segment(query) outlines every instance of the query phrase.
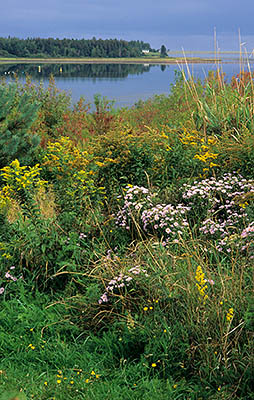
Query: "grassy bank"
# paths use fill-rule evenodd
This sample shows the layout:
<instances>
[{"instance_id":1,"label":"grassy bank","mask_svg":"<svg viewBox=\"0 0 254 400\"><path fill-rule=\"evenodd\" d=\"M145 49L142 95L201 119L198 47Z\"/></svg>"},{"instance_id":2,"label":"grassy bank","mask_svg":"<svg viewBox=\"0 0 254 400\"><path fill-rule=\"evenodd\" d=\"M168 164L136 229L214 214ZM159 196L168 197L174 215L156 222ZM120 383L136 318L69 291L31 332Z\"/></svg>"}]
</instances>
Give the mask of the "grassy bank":
<instances>
[{"instance_id":1,"label":"grassy bank","mask_svg":"<svg viewBox=\"0 0 254 400\"><path fill-rule=\"evenodd\" d=\"M169 96L157 96L130 109L113 110L111 101L95 96L95 112L88 112L90 106L81 99L72 109L70 97L57 89L52 78L47 88L33 84L28 77L25 84L0 85L0 261L0 399L39 400L120 399L252 400L253 396L253 360L254 306L253 300L254 214L254 141L253 136L254 94L251 74L244 71L227 83L222 73L209 73L205 83L179 74Z\"/></svg>"},{"instance_id":2,"label":"grassy bank","mask_svg":"<svg viewBox=\"0 0 254 400\"><path fill-rule=\"evenodd\" d=\"M184 62L193 63L213 63L217 60L213 59L207 59L199 57L184 58L182 55L178 57L171 57L167 58L153 57L127 58L0 58L0 63L31 63L35 64L40 63L40 64L47 63L66 63L70 64L75 63L86 63L93 64L91 63L103 64L107 63L118 64L133 64L137 63L141 64L145 63L154 64L167 64L186 63Z\"/></svg>"}]
</instances>

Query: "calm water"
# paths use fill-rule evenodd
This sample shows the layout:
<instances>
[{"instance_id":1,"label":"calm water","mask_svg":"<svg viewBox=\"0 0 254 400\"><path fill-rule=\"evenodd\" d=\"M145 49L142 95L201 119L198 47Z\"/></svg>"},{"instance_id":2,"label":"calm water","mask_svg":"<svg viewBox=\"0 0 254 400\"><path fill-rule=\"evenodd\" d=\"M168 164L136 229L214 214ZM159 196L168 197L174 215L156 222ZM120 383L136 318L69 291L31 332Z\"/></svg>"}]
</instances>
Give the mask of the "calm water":
<instances>
[{"instance_id":1,"label":"calm water","mask_svg":"<svg viewBox=\"0 0 254 400\"><path fill-rule=\"evenodd\" d=\"M157 94L169 94L171 85L175 83L175 71L179 72L182 67L186 72L186 66L168 65L130 64L40 64L2 64L0 67L0 77L5 77L9 81L15 72L21 81L25 81L25 75L29 74L36 83L42 80L45 85L48 85L50 73L54 75L57 87L70 93L71 95L73 104L77 102L82 95L86 101L93 103L93 98L96 93L115 101L115 107L128 107L133 105L139 100L145 100ZM214 63L208 64L189 64L188 67L190 71L195 77L203 79L207 75L208 71L217 69ZM229 63L226 62L221 64L228 80L234 75L238 74L240 69L239 62ZM254 65L254 61L249 61L252 72Z\"/></svg>"}]
</instances>

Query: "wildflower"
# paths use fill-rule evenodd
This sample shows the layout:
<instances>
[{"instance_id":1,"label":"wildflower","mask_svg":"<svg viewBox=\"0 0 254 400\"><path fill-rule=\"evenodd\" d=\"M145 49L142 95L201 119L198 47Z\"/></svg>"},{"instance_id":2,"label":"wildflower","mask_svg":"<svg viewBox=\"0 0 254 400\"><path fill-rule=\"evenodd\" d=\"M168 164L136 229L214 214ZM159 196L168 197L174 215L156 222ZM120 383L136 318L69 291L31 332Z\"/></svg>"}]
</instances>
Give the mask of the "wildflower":
<instances>
[{"instance_id":1,"label":"wildflower","mask_svg":"<svg viewBox=\"0 0 254 400\"><path fill-rule=\"evenodd\" d=\"M94 371L93 372L92 370L91 375L96 375Z\"/></svg>"},{"instance_id":2,"label":"wildflower","mask_svg":"<svg viewBox=\"0 0 254 400\"><path fill-rule=\"evenodd\" d=\"M46 382L45 380L44 385L47 386L48 384L47 380Z\"/></svg>"},{"instance_id":3,"label":"wildflower","mask_svg":"<svg viewBox=\"0 0 254 400\"><path fill-rule=\"evenodd\" d=\"M73 379L72 381L71 379L70 384L73 385L74 383Z\"/></svg>"},{"instance_id":4,"label":"wildflower","mask_svg":"<svg viewBox=\"0 0 254 400\"><path fill-rule=\"evenodd\" d=\"M196 270L195 278L197 282L196 285L198 289L199 294L202 296L200 298L204 304L207 299L208 299L208 294L207 296L206 290L208 289L208 285L206 284L207 280L203 277L205 277L205 275L201 267L202 266L198 266Z\"/></svg>"},{"instance_id":5,"label":"wildflower","mask_svg":"<svg viewBox=\"0 0 254 400\"><path fill-rule=\"evenodd\" d=\"M234 311L233 308L229 308L228 312L226 316L227 321L229 321L230 322L233 318Z\"/></svg>"},{"instance_id":6,"label":"wildflower","mask_svg":"<svg viewBox=\"0 0 254 400\"><path fill-rule=\"evenodd\" d=\"M151 367L152 366L154 368L158 365L156 363L152 363Z\"/></svg>"},{"instance_id":7,"label":"wildflower","mask_svg":"<svg viewBox=\"0 0 254 400\"><path fill-rule=\"evenodd\" d=\"M60 384L61 382L61 380L59 378L57 381L57 384Z\"/></svg>"},{"instance_id":8,"label":"wildflower","mask_svg":"<svg viewBox=\"0 0 254 400\"><path fill-rule=\"evenodd\" d=\"M148 307L144 307L143 310L146 311L148 310Z\"/></svg>"}]
</instances>

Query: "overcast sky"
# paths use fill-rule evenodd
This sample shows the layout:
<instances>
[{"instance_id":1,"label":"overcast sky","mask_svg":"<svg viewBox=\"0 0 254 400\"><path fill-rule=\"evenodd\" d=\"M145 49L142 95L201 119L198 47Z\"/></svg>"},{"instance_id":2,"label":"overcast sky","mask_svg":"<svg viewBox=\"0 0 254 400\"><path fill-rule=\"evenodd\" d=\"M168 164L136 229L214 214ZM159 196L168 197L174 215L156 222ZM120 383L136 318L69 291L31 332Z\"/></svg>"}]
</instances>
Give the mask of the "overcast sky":
<instances>
[{"instance_id":1,"label":"overcast sky","mask_svg":"<svg viewBox=\"0 0 254 400\"><path fill-rule=\"evenodd\" d=\"M240 28L241 42L247 42L244 46L247 50L252 51L254 47L254 0L123 0L0 0L0 37L14 36L22 38L30 37L87 38L121 38L127 40L142 40L150 43L152 47L158 48L164 43L170 50L214 50L214 30L216 27L217 47L221 50L239 50L239 43L238 32Z\"/></svg>"}]
</instances>

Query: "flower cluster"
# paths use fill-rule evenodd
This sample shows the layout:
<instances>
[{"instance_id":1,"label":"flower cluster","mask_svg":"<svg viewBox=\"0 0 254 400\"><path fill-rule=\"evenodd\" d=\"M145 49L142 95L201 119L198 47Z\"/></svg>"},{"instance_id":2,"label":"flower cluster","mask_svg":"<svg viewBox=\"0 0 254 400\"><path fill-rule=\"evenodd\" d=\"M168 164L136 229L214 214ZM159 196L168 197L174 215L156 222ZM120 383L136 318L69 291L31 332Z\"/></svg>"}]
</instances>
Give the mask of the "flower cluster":
<instances>
[{"instance_id":1,"label":"flower cluster","mask_svg":"<svg viewBox=\"0 0 254 400\"><path fill-rule=\"evenodd\" d=\"M73 170L85 170L89 162L88 159L88 153L80 151L73 143L68 137L62 137L57 141L47 144L47 152L44 158L43 166L47 166L50 171L57 171L59 175L65 174L71 175Z\"/></svg>"},{"instance_id":2,"label":"flower cluster","mask_svg":"<svg viewBox=\"0 0 254 400\"><path fill-rule=\"evenodd\" d=\"M156 195L150 193L148 189L144 187L134 186L129 184L126 188L126 192L124 196L124 205L115 216L115 222L117 226L122 227L126 229L130 229L130 223L133 217L141 214L144 209L153 205L152 198ZM119 199L123 196L118 196Z\"/></svg>"},{"instance_id":3,"label":"flower cluster","mask_svg":"<svg viewBox=\"0 0 254 400\"><path fill-rule=\"evenodd\" d=\"M15 270L15 266L11 266L9 270L5 273L3 278L1 279L0 280L1 284L0 289L0 295L4 293L6 288L5 286L1 286L5 283L8 284L10 282L15 282L19 279L13 275L12 276L13 272L9 272ZM18 278L20 279L23 277L21 276Z\"/></svg>"},{"instance_id":4,"label":"flower cluster","mask_svg":"<svg viewBox=\"0 0 254 400\"><path fill-rule=\"evenodd\" d=\"M146 210L142 213L141 218L143 224L143 228L145 231L150 230L154 231L158 234L164 238L163 245L166 245L171 238L176 243L178 242L178 238L182 236L189 226L186 217L187 212L190 208L180 204L175 207L170 204L158 204L151 208Z\"/></svg>"},{"instance_id":5,"label":"flower cluster","mask_svg":"<svg viewBox=\"0 0 254 400\"><path fill-rule=\"evenodd\" d=\"M115 222L117 226L122 227L126 229L130 229L131 218L135 216L143 230L146 232L156 232L157 235L164 238L162 244L165 245L171 240L178 242L178 238L183 235L183 234L189 226L187 220L186 213L191 209L179 203L176 207L170 204L160 204L154 205L153 201L156 194L143 187L134 186L128 185L124 199L124 204L122 208L115 217Z\"/></svg>"},{"instance_id":6,"label":"flower cluster","mask_svg":"<svg viewBox=\"0 0 254 400\"><path fill-rule=\"evenodd\" d=\"M198 159L205 164L204 172L218 165L212 161L217 159L218 155L217 153L213 153L212 148L216 144L218 140L214 136L209 136L205 138L201 136L200 132L194 130L190 133L184 128L183 131L179 136L180 141L185 145L191 146L198 152L194 155L194 159Z\"/></svg>"},{"instance_id":7,"label":"flower cluster","mask_svg":"<svg viewBox=\"0 0 254 400\"><path fill-rule=\"evenodd\" d=\"M233 318L234 312L233 308L229 308L228 312L227 313L226 318L228 322L232 322L231 321Z\"/></svg>"},{"instance_id":8,"label":"flower cluster","mask_svg":"<svg viewBox=\"0 0 254 400\"><path fill-rule=\"evenodd\" d=\"M116 291L122 290L124 288L129 286L134 277L132 276L131 275L137 275L142 274L147 277L148 277L147 270L143 269L138 265L129 269L128 272L130 275L125 275L122 273L119 274L119 276L115 277L109 282L105 292L102 295L98 301L99 304L106 303L109 301L109 296L111 295Z\"/></svg>"},{"instance_id":9,"label":"flower cluster","mask_svg":"<svg viewBox=\"0 0 254 400\"><path fill-rule=\"evenodd\" d=\"M254 222L251 222L241 233L241 250L246 252L250 259L254 259Z\"/></svg>"},{"instance_id":10,"label":"flower cluster","mask_svg":"<svg viewBox=\"0 0 254 400\"><path fill-rule=\"evenodd\" d=\"M0 205L4 206L10 202L10 198L15 197L16 192L23 190L27 190L36 188L37 189L44 186L47 182L40 179L40 173L41 169L37 163L34 167L26 166L20 166L19 160L15 159L10 165L5 167L0 170L0 175L5 183L5 186L2 187L0 191Z\"/></svg>"},{"instance_id":11,"label":"flower cluster","mask_svg":"<svg viewBox=\"0 0 254 400\"><path fill-rule=\"evenodd\" d=\"M235 233L244 226L244 223L249 222L248 216L245 210L246 202L242 203L241 199L248 193L254 193L254 185L252 181L249 181L240 176L233 175L229 173L222 176L218 181L213 177L206 179L199 182L195 181L193 185L184 184L185 190L183 194L183 199L188 200L189 206L194 206L195 202L202 201L200 206L207 209L206 218L201 223L200 232L217 240L217 251L225 250L230 253L231 248L235 241Z\"/></svg>"},{"instance_id":12,"label":"flower cluster","mask_svg":"<svg viewBox=\"0 0 254 400\"><path fill-rule=\"evenodd\" d=\"M207 280L205 279L205 275L201 267L202 266L198 266L196 270L195 278L196 282L196 286L198 289L198 290L200 297L201 302L204 304L208 298L208 294L207 293L208 289Z\"/></svg>"}]
</instances>

